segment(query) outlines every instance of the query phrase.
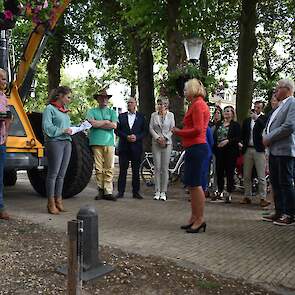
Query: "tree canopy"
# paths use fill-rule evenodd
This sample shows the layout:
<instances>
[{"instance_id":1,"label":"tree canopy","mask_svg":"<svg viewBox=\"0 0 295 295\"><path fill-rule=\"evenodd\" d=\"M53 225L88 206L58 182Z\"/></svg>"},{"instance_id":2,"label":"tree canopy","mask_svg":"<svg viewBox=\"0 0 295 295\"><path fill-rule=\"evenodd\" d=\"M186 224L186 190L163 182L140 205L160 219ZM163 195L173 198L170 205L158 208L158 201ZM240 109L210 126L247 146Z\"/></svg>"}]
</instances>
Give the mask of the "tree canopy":
<instances>
[{"instance_id":1,"label":"tree canopy","mask_svg":"<svg viewBox=\"0 0 295 295\"><path fill-rule=\"evenodd\" d=\"M94 90L91 84L98 88L113 81L118 81L130 86L130 92L133 96L139 88L143 101L154 100L153 90L144 96L144 92L149 88L159 88L168 75L174 75L178 65L183 64L185 57L181 42L183 38L198 35L204 42L200 66L204 74L218 79L225 75L230 65L237 63L238 57L245 57L247 50L238 50L241 40L241 23L248 20L243 18L243 4L253 2L256 15L253 33L257 41L253 48L253 68L249 68L249 84L244 86L249 95L246 103L244 96L238 95L237 107L243 109L241 113L245 113L252 98L268 99L275 82L281 77L294 77L294 24L295 6L292 0L273 1L269 0L257 1L252 0L244 1L231 0L223 1L212 0L208 1L200 0L113 0L105 1L73 0L55 32L50 38L37 72L37 88L42 100L46 100L46 91L62 81L62 68L74 62L80 63L91 58L95 62L98 69L104 69L106 74L99 80L92 75L85 78L86 88L75 82L88 96ZM12 34L12 40L18 58L25 42L24 37L32 28L29 22L21 18ZM150 101L145 107L150 112L153 107ZM245 73L248 62L240 70L240 74ZM38 108L38 104L32 103L31 108ZM244 82L243 77L238 84L239 88ZM179 107L172 111L182 111ZM144 79L150 82L145 86Z\"/></svg>"}]
</instances>

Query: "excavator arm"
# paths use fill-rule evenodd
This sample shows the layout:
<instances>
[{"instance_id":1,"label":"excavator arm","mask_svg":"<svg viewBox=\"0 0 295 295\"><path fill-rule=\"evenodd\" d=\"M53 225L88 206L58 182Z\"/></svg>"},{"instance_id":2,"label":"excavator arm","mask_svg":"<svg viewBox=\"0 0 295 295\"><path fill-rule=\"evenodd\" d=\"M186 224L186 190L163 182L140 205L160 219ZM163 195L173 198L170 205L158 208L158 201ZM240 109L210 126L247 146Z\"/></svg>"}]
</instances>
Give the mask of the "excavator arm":
<instances>
[{"instance_id":1,"label":"excavator arm","mask_svg":"<svg viewBox=\"0 0 295 295\"><path fill-rule=\"evenodd\" d=\"M19 91L19 95L23 101L26 96L31 86L36 66L45 47L48 37L52 33L55 28L58 21L70 3L70 0L63 0L63 3L56 10L54 17L51 22L46 24L42 23L43 24L36 25L34 29L30 35L26 45L19 65L18 70L16 77L15 85Z\"/></svg>"},{"instance_id":2,"label":"excavator arm","mask_svg":"<svg viewBox=\"0 0 295 295\"><path fill-rule=\"evenodd\" d=\"M9 130L9 134L7 142L7 156L6 169L26 169L33 167L40 166L41 161L44 159L44 149L41 138L42 134L40 116L37 122L33 123L24 109L23 102L28 93L29 93L37 63L45 47L49 35L53 33L58 21L70 3L70 0L63 0L62 5L56 8L56 13L50 23L36 25L31 33L27 42L22 56L19 65L15 81L12 82L10 91L9 92L9 104L14 119Z\"/></svg>"}]
</instances>

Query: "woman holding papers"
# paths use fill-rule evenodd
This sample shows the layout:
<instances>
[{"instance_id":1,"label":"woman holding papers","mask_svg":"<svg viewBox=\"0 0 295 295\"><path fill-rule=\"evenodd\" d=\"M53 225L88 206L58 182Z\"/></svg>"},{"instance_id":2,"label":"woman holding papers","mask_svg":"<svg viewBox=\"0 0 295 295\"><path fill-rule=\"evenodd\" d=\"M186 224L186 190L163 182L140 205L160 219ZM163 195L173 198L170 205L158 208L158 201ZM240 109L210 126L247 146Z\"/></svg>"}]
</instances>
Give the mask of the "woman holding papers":
<instances>
[{"instance_id":1,"label":"woman holding papers","mask_svg":"<svg viewBox=\"0 0 295 295\"><path fill-rule=\"evenodd\" d=\"M51 92L48 105L46 107L43 113L42 126L44 135L46 152L48 163L48 169L46 183L46 189L48 200L47 210L51 214L59 214L59 212L65 212L62 201L62 192L64 179L71 156L71 138L72 130L70 127L70 118L68 114L68 110L65 106L71 101L71 89L65 86L59 86Z\"/></svg>"}]
</instances>

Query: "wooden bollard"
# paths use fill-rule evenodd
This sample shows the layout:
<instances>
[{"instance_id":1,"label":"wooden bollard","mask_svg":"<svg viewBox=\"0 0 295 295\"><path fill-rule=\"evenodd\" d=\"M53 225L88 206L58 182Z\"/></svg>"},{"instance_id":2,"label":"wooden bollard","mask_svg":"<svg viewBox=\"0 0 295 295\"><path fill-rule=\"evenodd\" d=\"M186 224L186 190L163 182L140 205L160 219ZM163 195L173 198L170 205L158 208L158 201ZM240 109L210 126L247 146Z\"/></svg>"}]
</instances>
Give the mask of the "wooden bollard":
<instances>
[{"instance_id":1,"label":"wooden bollard","mask_svg":"<svg viewBox=\"0 0 295 295\"><path fill-rule=\"evenodd\" d=\"M82 258L82 241L83 225L83 221L79 220L73 220L68 222L68 272L67 295L82 295L82 280L81 276Z\"/></svg>"}]
</instances>

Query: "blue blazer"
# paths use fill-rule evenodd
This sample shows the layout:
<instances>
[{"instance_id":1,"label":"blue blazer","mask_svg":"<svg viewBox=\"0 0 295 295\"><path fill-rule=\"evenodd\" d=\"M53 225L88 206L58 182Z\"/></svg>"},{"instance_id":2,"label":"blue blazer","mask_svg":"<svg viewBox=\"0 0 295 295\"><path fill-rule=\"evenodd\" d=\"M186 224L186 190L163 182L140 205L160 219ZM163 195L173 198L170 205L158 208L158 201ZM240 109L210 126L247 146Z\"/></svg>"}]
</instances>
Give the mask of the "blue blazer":
<instances>
[{"instance_id":1,"label":"blue blazer","mask_svg":"<svg viewBox=\"0 0 295 295\"><path fill-rule=\"evenodd\" d=\"M122 152L128 152L137 153L141 154L143 150L143 139L147 133L146 122L143 114L136 112L136 117L133 125L131 129L130 129L128 121L128 112L124 112L119 115L118 120L117 128L115 131L116 135L119 137L119 141L118 150L119 154ZM128 142L127 140L127 136L135 133L136 137L136 142Z\"/></svg>"}]
</instances>

